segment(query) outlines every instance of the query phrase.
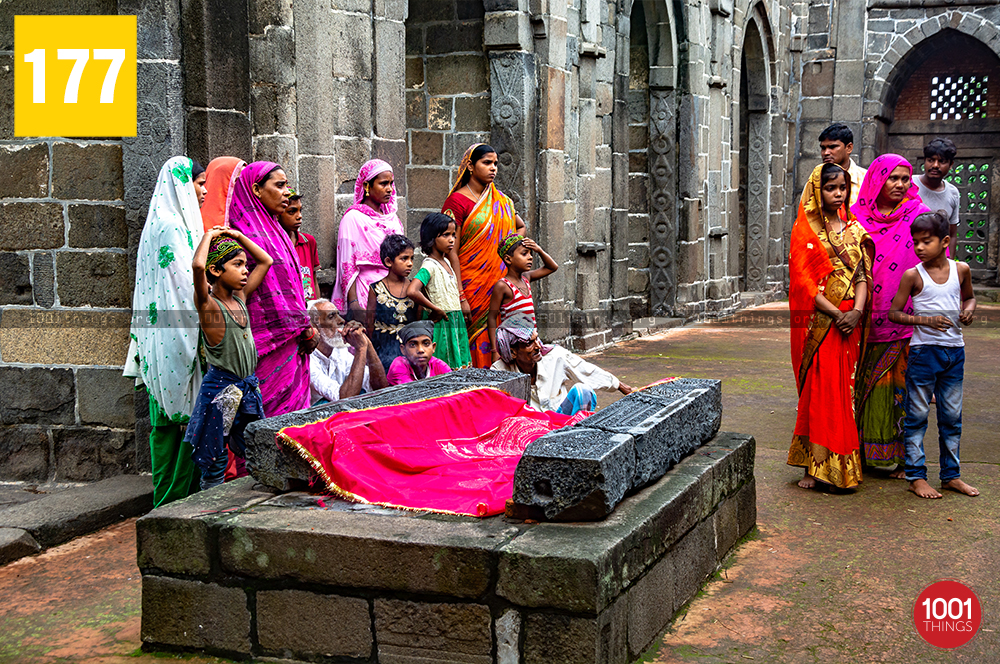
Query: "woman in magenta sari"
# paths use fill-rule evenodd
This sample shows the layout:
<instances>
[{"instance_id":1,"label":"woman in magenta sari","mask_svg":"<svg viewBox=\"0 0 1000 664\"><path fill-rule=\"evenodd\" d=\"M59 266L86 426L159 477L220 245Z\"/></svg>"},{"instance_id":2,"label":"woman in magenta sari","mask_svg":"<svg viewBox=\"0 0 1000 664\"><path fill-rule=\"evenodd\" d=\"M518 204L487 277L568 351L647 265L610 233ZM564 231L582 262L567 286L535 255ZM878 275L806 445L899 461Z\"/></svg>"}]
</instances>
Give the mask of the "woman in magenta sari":
<instances>
[{"instance_id":1,"label":"woman in magenta sari","mask_svg":"<svg viewBox=\"0 0 1000 664\"><path fill-rule=\"evenodd\" d=\"M498 157L494 148L484 144L474 144L466 151L455 183L442 208L442 212L455 220L458 228L458 240L449 259L459 280L462 309L466 313L472 366L480 368L489 368L492 363L492 352L487 327L490 300L493 286L506 274L506 267L497 250L501 242L512 233L523 233L524 222L515 212L512 200L500 191L494 183L497 171Z\"/></svg>"},{"instance_id":2,"label":"woman in magenta sari","mask_svg":"<svg viewBox=\"0 0 1000 664\"><path fill-rule=\"evenodd\" d=\"M887 314L903 273L918 263L910 233L910 224L916 216L929 210L922 202L912 181L912 168L907 160L897 154L885 154L875 159L868 169L852 212L874 241L875 253L873 276L873 306L870 330L862 358L858 366L855 384L855 410L863 458L867 466L886 467L899 464L892 477L901 477L904 454L902 427L904 416L903 404L909 339L913 328L889 322ZM906 312L913 313L909 302Z\"/></svg>"},{"instance_id":3,"label":"woman in magenta sari","mask_svg":"<svg viewBox=\"0 0 1000 664\"><path fill-rule=\"evenodd\" d=\"M310 399L308 357L315 346L315 330L311 327L306 309L297 255L288 235L278 221L278 215L288 204L287 179L280 165L270 162L253 162L244 168L237 179L231 201L229 219L231 227L242 232L272 257L274 261L263 282L247 302L255 344L259 355L257 372L266 416L274 416L308 407ZM248 269L252 269L252 258L248 258Z\"/></svg>"},{"instance_id":4,"label":"woman in magenta sari","mask_svg":"<svg viewBox=\"0 0 1000 664\"><path fill-rule=\"evenodd\" d=\"M350 314L350 319L365 322L369 289L372 284L386 277L388 270L380 261L380 245L387 236L395 234L405 234L402 224L396 215L397 205L392 167L384 161L376 159L366 162L361 168L355 184L354 204L343 215L338 232L337 255L337 277L332 298L333 304L339 311Z\"/></svg>"}]
</instances>

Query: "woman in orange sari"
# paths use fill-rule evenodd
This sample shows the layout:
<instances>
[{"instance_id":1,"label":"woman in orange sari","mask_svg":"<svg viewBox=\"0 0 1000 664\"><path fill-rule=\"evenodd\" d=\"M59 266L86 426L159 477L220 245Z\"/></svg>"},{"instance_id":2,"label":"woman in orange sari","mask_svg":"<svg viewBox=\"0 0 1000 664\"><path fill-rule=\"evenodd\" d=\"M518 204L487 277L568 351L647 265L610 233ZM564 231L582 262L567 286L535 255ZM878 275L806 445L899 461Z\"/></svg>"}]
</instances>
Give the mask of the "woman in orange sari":
<instances>
[{"instance_id":1,"label":"woman in orange sari","mask_svg":"<svg viewBox=\"0 0 1000 664\"><path fill-rule=\"evenodd\" d=\"M791 354L799 396L796 422L787 463L805 468L804 478L797 483L802 488L815 488L819 482L843 489L855 487L862 481L858 434L853 407L854 375L870 317L869 295L875 246L869 235L847 210L845 203L850 200L849 183L846 173L838 164L816 166L807 184L791 236L789 267L789 297L791 313Z\"/></svg>"},{"instance_id":2,"label":"woman in orange sari","mask_svg":"<svg viewBox=\"0 0 1000 664\"><path fill-rule=\"evenodd\" d=\"M472 367L489 368L492 363L492 353L487 328L490 299L493 285L505 275L506 267L497 251L498 246L509 234L523 231L524 223L514 210L513 202L494 185L497 169L497 154L495 149L486 144L475 144L466 151L455 183L441 211L455 220L458 227L458 241L449 258L461 286L460 298L463 312L467 317Z\"/></svg>"}]
</instances>

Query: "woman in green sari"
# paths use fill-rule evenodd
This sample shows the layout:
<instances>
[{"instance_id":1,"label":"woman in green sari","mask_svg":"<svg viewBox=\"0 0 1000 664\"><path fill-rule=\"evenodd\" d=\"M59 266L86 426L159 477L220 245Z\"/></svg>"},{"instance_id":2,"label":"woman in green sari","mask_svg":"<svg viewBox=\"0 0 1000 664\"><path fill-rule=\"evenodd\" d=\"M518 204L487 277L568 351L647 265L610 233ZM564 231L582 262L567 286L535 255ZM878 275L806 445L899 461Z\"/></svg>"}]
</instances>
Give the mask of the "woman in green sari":
<instances>
[{"instance_id":1,"label":"woman in green sari","mask_svg":"<svg viewBox=\"0 0 1000 664\"><path fill-rule=\"evenodd\" d=\"M188 157L172 157L161 168L140 239L137 258L130 345L123 375L136 379L136 385L145 385L148 394L151 423L150 444L155 507L185 497L198 490L200 475L191 458L192 448L183 442L183 428L190 416L203 378L198 346L200 328L194 302L192 263L195 249L204 233L200 209L201 192L198 183L204 170Z\"/></svg>"},{"instance_id":2,"label":"woman in green sari","mask_svg":"<svg viewBox=\"0 0 1000 664\"><path fill-rule=\"evenodd\" d=\"M498 166L496 150L487 144L475 144L468 149L463 158L457 179L441 211L456 221L459 233L458 241L449 259L461 285L460 294L462 309L467 319L472 367L489 368L492 363L492 353L487 328L490 298L494 284L506 274L506 268L497 251L499 244L510 234L523 232L524 222L515 212L512 200L501 192L494 184Z\"/></svg>"}]
</instances>

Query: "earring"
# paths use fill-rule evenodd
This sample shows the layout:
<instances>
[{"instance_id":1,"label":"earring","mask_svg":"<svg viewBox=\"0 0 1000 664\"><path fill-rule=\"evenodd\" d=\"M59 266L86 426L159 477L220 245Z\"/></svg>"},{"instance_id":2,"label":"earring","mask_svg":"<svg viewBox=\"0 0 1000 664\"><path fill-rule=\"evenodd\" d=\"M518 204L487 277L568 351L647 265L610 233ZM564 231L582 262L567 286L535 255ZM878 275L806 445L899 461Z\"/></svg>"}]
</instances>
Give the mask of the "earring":
<instances>
[{"instance_id":1,"label":"earring","mask_svg":"<svg viewBox=\"0 0 1000 664\"><path fill-rule=\"evenodd\" d=\"M364 191L364 195L367 197L369 194L369 187L368 183L365 183L363 187Z\"/></svg>"}]
</instances>

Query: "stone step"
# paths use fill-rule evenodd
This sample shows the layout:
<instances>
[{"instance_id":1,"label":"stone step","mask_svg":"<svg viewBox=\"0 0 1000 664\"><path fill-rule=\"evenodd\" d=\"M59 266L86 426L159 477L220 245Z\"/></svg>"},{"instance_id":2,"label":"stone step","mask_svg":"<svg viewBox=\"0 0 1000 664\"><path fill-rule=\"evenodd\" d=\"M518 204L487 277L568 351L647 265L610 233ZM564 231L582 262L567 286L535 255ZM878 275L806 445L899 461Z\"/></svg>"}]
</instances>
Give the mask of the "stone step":
<instances>
[{"instance_id":1,"label":"stone step","mask_svg":"<svg viewBox=\"0 0 1000 664\"><path fill-rule=\"evenodd\" d=\"M144 514L152 509L152 477L147 475L122 475L98 482L69 489L30 502L0 510L0 529L20 529L29 533L41 548L45 548L66 542L75 537L89 533L124 519Z\"/></svg>"},{"instance_id":2,"label":"stone step","mask_svg":"<svg viewBox=\"0 0 1000 664\"><path fill-rule=\"evenodd\" d=\"M721 380L680 379L629 395L586 419L576 426L547 434L528 445L515 471L513 501L529 508L541 508L549 520L573 521L601 519L607 516L627 493L655 481L685 456L714 436L721 425Z\"/></svg>"}]
</instances>

